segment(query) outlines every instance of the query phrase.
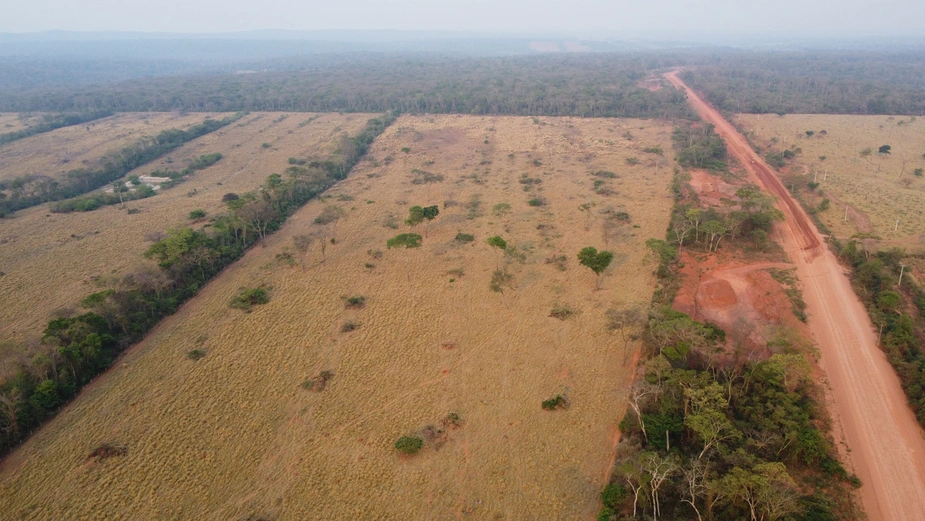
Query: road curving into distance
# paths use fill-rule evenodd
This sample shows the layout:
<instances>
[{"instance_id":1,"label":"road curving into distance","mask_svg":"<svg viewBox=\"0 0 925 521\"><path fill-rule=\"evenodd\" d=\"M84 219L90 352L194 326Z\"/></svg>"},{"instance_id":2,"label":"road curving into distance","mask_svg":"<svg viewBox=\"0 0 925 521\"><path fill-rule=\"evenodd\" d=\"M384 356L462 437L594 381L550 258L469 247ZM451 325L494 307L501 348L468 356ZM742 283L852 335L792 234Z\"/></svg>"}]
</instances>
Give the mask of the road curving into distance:
<instances>
[{"instance_id":1,"label":"road curving into distance","mask_svg":"<svg viewBox=\"0 0 925 521\"><path fill-rule=\"evenodd\" d=\"M745 138L722 115L703 100L678 77L678 70L664 75L676 87L685 91L692 106L704 120L714 125L717 133L725 140L730 154L736 157L758 184L778 198L777 204L786 218L781 228L784 247L796 265L809 315L809 327L821 353L820 364L828 379L831 398L830 412L841 429L849 451L846 463L862 481L861 496L863 507L871 521L925 521L925 434L913 415L896 374L878 347L874 328L864 307L854 293L844 269L825 245L822 237L805 212L791 196L774 172L751 148Z\"/></svg>"}]
</instances>

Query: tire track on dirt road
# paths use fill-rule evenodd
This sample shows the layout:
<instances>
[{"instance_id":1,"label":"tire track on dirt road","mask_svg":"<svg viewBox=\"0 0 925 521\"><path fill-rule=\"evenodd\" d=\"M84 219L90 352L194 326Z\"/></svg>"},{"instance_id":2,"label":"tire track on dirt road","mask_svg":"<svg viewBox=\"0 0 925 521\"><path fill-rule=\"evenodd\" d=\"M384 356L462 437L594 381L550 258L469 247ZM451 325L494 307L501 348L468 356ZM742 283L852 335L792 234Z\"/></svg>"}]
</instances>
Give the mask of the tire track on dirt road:
<instances>
[{"instance_id":1,"label":"tire track on dirt road","mask_svg":"<svg viewBox=\"0 0 925 521\"><path fill-rule=\"evenodd\" d=\"M751 148L743 136L726 120L680 80L676 70L664 75L676 87L685 91L692 106L724 139L732 155L738 158L752 177L778 198L778 206L786 217L782 229L784 246L796 265L810 316L809 326L822 354L821 366L828 377L836 424L841 426L850 453L841 455L862 481L861 496L864 508L870 520L925 520L925 441L922 430L908 406L897 375L877 346L874 330L866 311L854 293L844 271L833 254L823 244L822 237L771 169Z\"/></svg>"}]
</instances>

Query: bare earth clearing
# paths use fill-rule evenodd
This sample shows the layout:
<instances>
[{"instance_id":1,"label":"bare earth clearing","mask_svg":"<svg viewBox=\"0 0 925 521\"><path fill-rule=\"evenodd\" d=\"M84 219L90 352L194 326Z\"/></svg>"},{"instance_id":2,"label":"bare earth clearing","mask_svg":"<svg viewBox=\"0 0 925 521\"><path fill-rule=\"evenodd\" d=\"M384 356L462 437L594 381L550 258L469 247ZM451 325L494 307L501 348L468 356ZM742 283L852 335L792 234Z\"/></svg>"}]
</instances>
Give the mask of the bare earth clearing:
<instances>
[{"instance_id":1,"label":"bare earth clearing","mask_svg":"<svg viewBox=\"0 0 925 521\"><path fill-rule=\"evenodd\" d=\"M649 303L654 285L653 263L646 260L645 239L664 235L671 206L668 166L656 172L642 148L657 145L670 151L670 126L647 121L408 116L400 118L373 146L369 157L324 199L310 202L261 248L255 248L161 326L3 463L0 481L0 517L43 519L244 519L251 516L285 519L586 519L595 515L614 446L631 364L624 365L623 343L604 329L607 308ZM594 273L576 263L575 253L586 245L604 246L601 210L626 211L633 218L607 240L617 256L601 291L594 291ZM401 222L412 204L441 206L419 249L385 249L386 239L411 230ZM450 411L460 415L463 425L410 458L397 455L394 440L439 423ZM277 255L291 250L292 236L308 233L337 238L322 262L318 239L309 251L305 270L278 260ZM227 307L240 286L271 285L272 300L248 314ZM312 221L330 203L342 207L346 216L325 231ZM127 455L96 462L87 457L101 442L127 447ZM594 194L590 172L603 169L620 175L605 182L616 194ZM486 243L487 236L502 234L518 255L501 259ZM492 273L500 263L514 276L501 294L488 289ZM322 392L304 390L301 383L327 369L335 374ZM572 405L565 411L542 411L540 401L565 393ZM414 168L444 176L442 183L412 184ZM563 321L549 316L555 304L568 305L577 313ZM343 297L364 295L363 309L346 309ZM512 212L499 217L491 212L497 203L509 203ZM198 345L207 355L195 362L185 355ZM476 236L470 244L453 240L460 231ZM564 255L565 272L545 259ZM577 209L585 202L596 203L589 217ZM528 206L533 197L546 198L546 206ZM341 332L347 320L359 325L353 332ZM626 157L639 157L641 165L627 166ZM523 174L540 182L520 183ZM412 231L426 235L423 224Z\"/></svg>"},{"instance_id":2,"label":"bare earth clearing","mask_svg":"<svg viewBox=\"0 0 925 521\"><path fill-rule=\"evenodd\" d=\"M104 289L130 271L155 264L142 259L142 253L151 244L144 238L147 234L189 224L189 211L203 208L210 216L223 210L222 195L229 192L240 193L257 188L271 173L282 173L288 165L288 157L327 158L333 153L343 132L352 135L361 130L371 115L256 113L185 145L161 160L134 170L134 175L146 175L154 170L166 168L183 169L191 158L215 152L223 153L223 158L213 166L190 175L185 182L149 198L130 202L125 206L141 211L130 215L118 205L106 206L96 211L52 214L45 205L17 212L13 217L0 220L0 270L6 274L0 278L0 343L31 343L36 341L55 310L74 306L89 294ZM47 139L46 135L20 141L31 148L33 139Z\"/></svg>"},{"instance_id":3,"label":"bare earth clearing","mask_svg":"<svg viewBox=\"0 0 925 521\"><path fill-rule=\"evenodd\" d=\"M810 330L822 353L821 365L826 374L834 403L833 413L841 425L850 453L842 455L863 482L861 492L864 509L871 520L921 520L925 507L925 442L922 431L908 406L897 376L876 344L876 335L865 310L855 295L843 270L801 208L794 202L768 165L753 152L743 136L717 112L680 81L675 72L666 76L677 87L685 89L693 106L725 139L730 151L767 191L779 197L779 206L787 218L783 227L784 247L796 265L807 305Z\"/></svg>"},{"instance_id":4,"label":"bare earth clearing","mask_svg":"<svg viewBox=\"0 0 925 521\"><path fill-rule=\"evenodd\" d=\"M925 121L899 116L793 115L753 115L739 114L735 121L750 134L750 138L764 148L770 146L780 151L797 145L803 151L795 157L791 170L807 174L810 181L815 178L824 194L816 199L827 197L832 201L831 208L818 215L837 237L849 237L857 233L873 233L889 243L918 246L925 244L925 178L913 175L916 168L925 168ZM878 147L887 144L891 146L891 154L878 154ZM868 157L862 157L860 152L866 148L873 150ZM844 222L845 204L849 205L848 220ZM806 131L815 132L807 137Z\"/></svg>"},{"instance_id":5,"label":"bare earth clearing","mask_svg":"<svg viewBox=\"0 0 925 521\"><path fill-rule=\"evenodd\" d=\"M176 128L185 129L215 115L207 113L191 113L181 115L177 113L123 113L84 124L65 127L3 145L0 149L0 180L8 180L29 175L60 177L66 172L82 168L90 169L99 165L101 159L111 152L116 152L144 137L152 137L164 130Z\"/></svg>"}]
</instances>

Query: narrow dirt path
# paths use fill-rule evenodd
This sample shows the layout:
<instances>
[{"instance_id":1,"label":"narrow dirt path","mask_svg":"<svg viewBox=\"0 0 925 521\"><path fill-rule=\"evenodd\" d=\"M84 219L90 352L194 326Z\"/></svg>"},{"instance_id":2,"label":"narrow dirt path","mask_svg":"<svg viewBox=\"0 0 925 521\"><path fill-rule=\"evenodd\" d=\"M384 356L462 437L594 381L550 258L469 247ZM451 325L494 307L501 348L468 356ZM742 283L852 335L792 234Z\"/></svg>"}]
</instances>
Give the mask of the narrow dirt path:
<instances>
[{"instance_id":1,"label":"narrow dirt path","mask_svg":"<svg viewBox=\"0 0 925 521\"><path fill-rule=\"evenodd\" d=\"M665 75L673 85L686 91L689 101L702 118L713 125L726 142L729 150L767 191L778 197L778 206L784 213L783 242L797 269L810 315L809 326L822 354L821 365L828 378L835 410L830 411L842 427L850 453L850 465L863 482L861 493L864 508L871 521L925 520L925 438L908 405L898 378L877 345L873 326L864 308L854 293L844 271L833 254L823 244L822 238L800 206L795 202L769 166L752 150L744 137L726 120L679 79L677 70Z\"/></svg>"}]
</instances>

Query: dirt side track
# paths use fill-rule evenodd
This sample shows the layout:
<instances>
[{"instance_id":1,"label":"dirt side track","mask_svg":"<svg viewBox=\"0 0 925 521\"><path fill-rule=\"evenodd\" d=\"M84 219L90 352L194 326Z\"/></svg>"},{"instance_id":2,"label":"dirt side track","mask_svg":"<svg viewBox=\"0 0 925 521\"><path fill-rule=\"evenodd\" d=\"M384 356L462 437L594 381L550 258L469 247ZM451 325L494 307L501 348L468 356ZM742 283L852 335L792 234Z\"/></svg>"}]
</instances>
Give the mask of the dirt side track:
<instances>
[{"instance_id":1,"label":"dirt side track","mask_svg":"<svg viewBox=\"0 0 925 521\"><path fill-rule=\"evenodd\" d=\"M680 80L675 70L665 76L674 86L685 90L692 105L705 120L715 125L717 133L723 137L730 151L765 189L778 197L778 205L786 217L782 232L784 246L796 265L810 316L810 328L822 355L821 365L828 377L836 424L840 424L850 453L842 455L862 481L861 496L865 510L870 520L925 520L925 440L921 429L908 406L898 378L882 352L878 349L873 326L863 306L854 294L844 271L833 254L823 246L822 238L800 206L795 202L768 165L752 150L743 136L726 120Z\"/></svg>"}]
</instances>

